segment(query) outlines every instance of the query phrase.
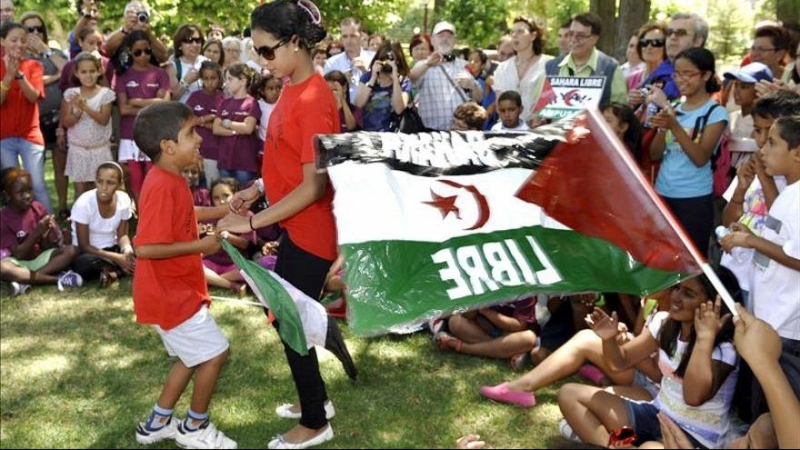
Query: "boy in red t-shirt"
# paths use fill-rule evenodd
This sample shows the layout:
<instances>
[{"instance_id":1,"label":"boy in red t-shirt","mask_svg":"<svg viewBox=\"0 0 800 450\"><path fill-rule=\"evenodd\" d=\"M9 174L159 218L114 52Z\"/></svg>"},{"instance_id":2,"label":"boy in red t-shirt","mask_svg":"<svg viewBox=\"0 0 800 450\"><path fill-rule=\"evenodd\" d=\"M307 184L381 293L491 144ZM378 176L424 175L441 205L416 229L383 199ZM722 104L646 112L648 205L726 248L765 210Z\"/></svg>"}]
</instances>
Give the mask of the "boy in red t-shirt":
<instances>
[{"instance_id":1,"label":"boy in red t-shirt","mask_svg":"<svg viewBox=\"0 0 800 450\"><path fill-rule=\"evenodd\" d=\"M210 235L198 240L198 230L191 191L181 175L181 169L196 160L202 139L195 131L195 118L190 108L178 102L161 102L141 109L134 126L134 139L137 145L155 164L144 181L139 203L140 219L134 242L137 260L133 283L134 312L139 323L152 325L160 336L169 354L178 358L169 373L161 394L147 421L139 424L136 433L137 442L146 445L173 438L182 448L213 448L236 449L238 444L216 429L209 419L208 408L219 373L228 356L229 343L208 312L210 301L204 276L201 254L214 254L220 249L219 236ZM172 421L172 410L194 374L196 373L190 408L185 421Z\"/></svg>"}]
</instances>

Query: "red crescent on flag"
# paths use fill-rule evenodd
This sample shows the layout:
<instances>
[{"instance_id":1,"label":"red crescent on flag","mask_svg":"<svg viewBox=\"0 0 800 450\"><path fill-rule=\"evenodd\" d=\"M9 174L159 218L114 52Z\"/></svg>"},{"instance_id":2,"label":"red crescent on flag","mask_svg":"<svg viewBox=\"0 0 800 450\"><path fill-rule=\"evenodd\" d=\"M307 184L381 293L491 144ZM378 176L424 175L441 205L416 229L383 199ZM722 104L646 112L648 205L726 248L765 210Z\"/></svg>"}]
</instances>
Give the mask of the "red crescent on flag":
<instances>
[{"instance_id":1,"label":"red crescent on flag","mask_svg":"<svg viewBox=\"0 0 800 450\"><path fill-rule=\"evenodd\" d=\"M473 185L463 185L454 181L448 180L438 180L439 182L455 188L460 188L465 190L471 194L474 198L478 207L478 217L475 223L470 227L464 230L475 230L484 226L487 222L490 216L490 210L485 196Z\"/></svg>"},{"instance_id":2,"label":"red crescent on flag","mask_svg":"<svg viewBox=\"0 0 800 450\"><path fill-rule=\"evenodd\" d=\"M579 91L578 89L573 89L564 94L564 101L567 106L573 106L571 102L571 99L575 93Z\"/></svg>"}]
</instances>

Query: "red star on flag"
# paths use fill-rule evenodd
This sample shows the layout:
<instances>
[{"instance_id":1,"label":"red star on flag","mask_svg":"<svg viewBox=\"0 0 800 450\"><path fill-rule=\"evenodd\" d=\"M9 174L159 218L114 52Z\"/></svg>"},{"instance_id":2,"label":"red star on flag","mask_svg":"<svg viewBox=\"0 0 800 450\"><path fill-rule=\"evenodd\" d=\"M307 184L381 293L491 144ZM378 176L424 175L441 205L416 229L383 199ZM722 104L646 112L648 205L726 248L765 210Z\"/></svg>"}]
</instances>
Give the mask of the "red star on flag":
<instances>
[{"instance_id":1,"label":"red star on flag","mask_svg":"<svg viewBox=\"0 0 800 450\"><path fill-rule=\"evenodd\" d=\"M424 203L437 208L440 210L443 219L446 218L449 213L454 212L457 218L461 220L459 208L455 204L458 195L444 197L437 194L431 189L431 192L433 199L432 201L426 201L422 203Z\"/></svg>"}]
</instances>

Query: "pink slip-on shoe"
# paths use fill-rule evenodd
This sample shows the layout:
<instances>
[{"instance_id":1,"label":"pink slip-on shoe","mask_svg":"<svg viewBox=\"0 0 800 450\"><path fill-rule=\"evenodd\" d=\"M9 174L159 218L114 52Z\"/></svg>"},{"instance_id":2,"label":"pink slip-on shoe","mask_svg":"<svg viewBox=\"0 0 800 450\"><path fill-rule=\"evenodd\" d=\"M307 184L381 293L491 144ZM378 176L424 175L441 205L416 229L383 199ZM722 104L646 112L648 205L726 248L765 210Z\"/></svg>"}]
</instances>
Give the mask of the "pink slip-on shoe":
<instances>
[{"instance_id":1,"label":"pink slip-on shoe","mask_svg":"<svg viewBox=\"0 0 800 450\"><path fill-rule=\"evenodd\" d=\"M483 396L496 401L513 404L523 407L528 408L535 406L536 402L534 394L530 392L508 390L508 382L494 386L484 386L480 388L479 393Z\"/></svg>"},{"instance_id":2,"label":"pink slip-on shoe","mask_svg":"<svg viewBox=\"0 0 800 450\"><path fill-rule=\"evenodd\" d=\"M585 364L579 369L578 374L591 382L597 386L600 387L606 386L610 384L609 381L605 375L600 369L593 365L589 364Z\"/></svg>"}]
</instances>

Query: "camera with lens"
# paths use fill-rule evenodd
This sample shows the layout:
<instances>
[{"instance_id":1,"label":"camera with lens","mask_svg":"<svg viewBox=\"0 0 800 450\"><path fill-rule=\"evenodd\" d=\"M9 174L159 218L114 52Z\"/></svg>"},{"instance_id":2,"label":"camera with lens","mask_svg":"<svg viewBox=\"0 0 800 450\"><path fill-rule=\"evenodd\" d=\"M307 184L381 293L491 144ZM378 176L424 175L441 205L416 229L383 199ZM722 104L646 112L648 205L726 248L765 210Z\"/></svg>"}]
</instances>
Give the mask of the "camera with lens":
<instances>
[{"instance_id":1,"label":"camera with lens","mask_svg":"<svg viewBox=\"0 0 800 450\"><path fill-rule=\"evenodd\" d=\"M394 56L392 52L389 52L387 55L385 60L380 60L381 67L380 69L381 73L387 74L391 74L393 70L391 65L388 61L394 61Z\"/></svg>"},{"instance_id":2,"label":"camera with lens","mask_svg":"<svg viewBox=\"0 0 800 450\"><path fill-rule=\"evenodd\" d=\"M149 20L149 14L147 11L143 10L137 13L137 18L139 22L143 23L147 23Z\"/></svg>"},{"instance_id":3,"label":"camera with lens","mask_svg":"<svg viewBox=\"0 0 800 450\"><path fill-rule=\"evenodd\" d=\"M445 53L442 57L445 62L451 62L455 60L456 59L456 55L452 53L447 53L446 55Z\"/></svg>"}]
</instances>

